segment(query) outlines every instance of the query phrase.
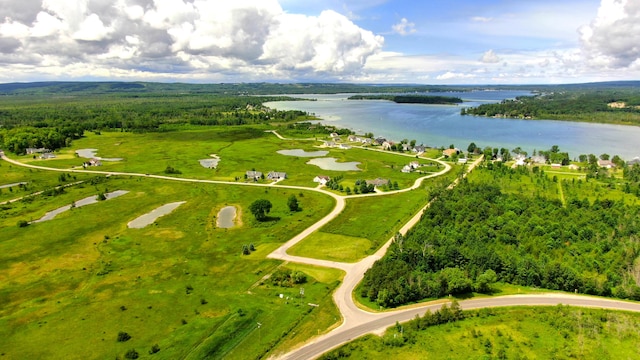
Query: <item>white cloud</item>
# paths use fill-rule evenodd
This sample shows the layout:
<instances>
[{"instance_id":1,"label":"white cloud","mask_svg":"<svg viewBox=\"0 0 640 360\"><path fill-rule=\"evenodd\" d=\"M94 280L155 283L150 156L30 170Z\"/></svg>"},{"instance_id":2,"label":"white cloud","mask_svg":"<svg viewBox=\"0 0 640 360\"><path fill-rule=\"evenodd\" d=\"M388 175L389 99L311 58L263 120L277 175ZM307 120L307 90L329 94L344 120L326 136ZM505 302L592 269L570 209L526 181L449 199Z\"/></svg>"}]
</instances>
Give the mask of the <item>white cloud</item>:
<instances>
[{"instance_id":1,"label":"white cloud","mask_svg":"<svg viewBox=\"0 0 640 360\"><path fill-rule=\"evenodd\" d=\"M497 63L501 61L502 59L491 49L487 51L486 51L480 59L481 62L486 63Z\"/></svg>"},{"instance_id":2,"label":"white cloud","mask_svg":"<svg viewBox=\"0 0 640 360\"><path fill-rule=\"evenodd\" d=\"M106 27L98 15L94 13L85 18L79 25L78 31L73 34L73 38L79 40L92 41L96 41L103 40L108 34L112 32L111 28Z\"/></svg>"},{"instance_id":3,"label":"white cloud","mask_svg":"<svg viewBox=\"0 0 640 360\"><path fill-rule=\"evenodd\" d=\"M361 75L368 58L381 51L384 41L382 37L360 27L344 16L331 10L323 11L316 16L288 13L283 10L277 0L244 0L222 1L197 0L43 0L40 6L29 7L30 14L17 13L11 14L13 7L8 9L4 21L0 21L0 79L10 78L17 71L23 74L40 74L40 78L50 76L80 76L81 70L86 68L86 76L100 74L145 76L163 78L190 76L197 78L242 78L242 81L257 80L326 77L330 79L355 78Z\"/></svg>"},{"instance_id":4,"label":"white cloud","mask_svg":"<svg viewBox=\"0 0 640 360\"><path fill-rule=\"evenodd\" d=\"M404 36L405 35L416 32L415 25L414 23L410 22L405 18L402 18L400 22L392 26L392 28L394 32Z\"/></svg>"},{"instance_id":5,"label":"white cloud","mask_svg":"<svg viewBox=\"0 0 640 360\"><path fill-rule=\"evenodd\" d=\"M437 76L436 79L439 80L448 80L471 79L476 77L476 75L474 74L470 74L451 72L449 71L445 73Z\"/></svg>"},{"instance_id":6,"label":"white cloud","mask_svg":"<svg viewBox=\"0 0 640 360\"><path fill-rule=\"evenodd\" d=\"M580 28L582 46L592 66L611 68L622 68L629 67L640 58L640 12L640 2L632 0L602 0L597 16L590 24Z\"/></svg>"}]
</instances>

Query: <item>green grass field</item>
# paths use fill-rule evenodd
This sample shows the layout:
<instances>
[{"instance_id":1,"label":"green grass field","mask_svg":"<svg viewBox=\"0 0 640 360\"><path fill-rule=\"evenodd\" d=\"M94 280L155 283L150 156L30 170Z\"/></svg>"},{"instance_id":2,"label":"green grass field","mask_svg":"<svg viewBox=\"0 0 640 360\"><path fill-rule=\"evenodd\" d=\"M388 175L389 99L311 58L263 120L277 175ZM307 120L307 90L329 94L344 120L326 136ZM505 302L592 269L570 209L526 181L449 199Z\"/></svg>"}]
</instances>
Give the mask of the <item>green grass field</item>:
<instances>
[{"instance_id":1,"label":"green grass field","mask_svg":"<svg viewBox=\"0 0 640 360\"><path fill-rule=\"evenodd\" d=\"M280 262L265 259L266 254L326 214L332 207L332 199L320 194L273 188L255 188L171 182L142 178L91 176L92 181L71 187L57 196L36 196L29 200L5 206L0 221L0 280L0 334L3 338L0 351L8 359L41 358L102 358L120 356L133 347L144 356L156 342L162 350L153 357L168 359L181 358L244 358L249 354L257 358L278 347L279 342L304 332L296 329L319 325L323 331L336 321L337 312L329 300L340 274L315 270L308 277L304 299L295 298L299 288L280 288L261 283L261 278L279 266ZM75 209L59 215L55 219L21 228L15 225L19 219L37 219L45 212L107 190L129 190L124 196ZM127 222L163 204L176 201L187 201L179 209L143 229L127 229ZM215 228L217 210L226 205L235 205L241 212L239 226L229 229ZM274 204L268 222L258 223L247 209L255 198L266 198ZM303 211L291 213L285 201L292 194L297 195ZM254 244L256 251L248 256L241 255L242 244ZM116 342L117 335L120 330L132 335L128 342ZM258 332L255 324L259 322L269 327ZM279 299L280 293L290 296L294 301ZM55 183L59 173L52 173L50 182ZM307 303L322 304L311 308Z\"/></svg>"},{"instance_id":2,"label":"green grass field","mask_svg":"<svg viewBox=\"0 0 640 360\"><path fill-rule=\"evenodd\" d=\"M39 358L62 358L75 359L121 357L132 348L145 357L156 343L161 350L153 358L165 359L235 358L262 357L283 351L335 326L341 318L330 296L344 274L336 270L289 264L283 267L307 273L304 298L299 296L299 286L282 288L264 279L283 265L280 261L266 259L266 255L329 212L334 200L316 192L272 187L253 187L181 182L141 177L52 172L25 168L0 162L1 185L24 181L29 185L0 191L1 202L32 194L28 199L4 205L0 218L0 326L0 352L8 359ZM272 170L287 172L289 177L283 184L315 188L312 178L319 174L334 176L343 175L345 186L361 179L388 177L403 187L412 185L419 174L402 174L399 169L413 159L396 154L357 149L327 149L339 161L359 161L361 172L325 171L306 163L309 159L276 154L277 149L318 150L316 141L281 140L261 127L230 127L141 134L113 132L90 134L74 142L72 148L60 150L55 159L41 160L28 155L16 158L25 163L57 168L78 168L84 160L75 156L76 149L95 148L99 157L122 157L120 162L105 162L92 170L164 175L168 165L182 172L174 177L245 182L244 172L253 169L266 173ZM320 247L340 261L352 261L372 252L391 236L406 218L416 212L438 181L432 181L419 190L390 197L350 199L347 212L311 238L301 251ZM127 195L66 211L52 220L19 228L18 221L33 221L50 211L96 194L117 190L128 190ZM142 229L129 229L126 223L166 203L185 201L178 209ZM229 204L240 210L237 226L228 229L216 228L217 211ZM267 222L257 222L247 208L257 198L266 198L274 204ZM205 169L197 161L215 153L222 159L217 169ZM302 211L289 212L286 200L296 194ZM52 187L81 181L59 193L49 191ZM118 332L127 332L132 338L124 342L117 341ZM256 247L250 255L241 255L243 244ZM427 166L424 171L438 171L436 166ZM375 227L364 226L380 218ZM343 248L335 248L336 241L341 241ZM32 195L41 190L47 194Z\"/></svg>"},{"instance_id":3,"label":"green grass field","mask_svg":"<svg viewBox=\"0 0 640 360\"><path fill-rule=\"evenodd\" d=\"M348 344L322 357L322 359L376 359L380 358L401 359L596 359L636 359L640 350L640 314L557 306L553 307L523 307L488 309L466 312L468 318L456 322L433 326L420 330L413 330L409 324L389 328L382 337L369 335Z\"/></svg>"}]
</instances>

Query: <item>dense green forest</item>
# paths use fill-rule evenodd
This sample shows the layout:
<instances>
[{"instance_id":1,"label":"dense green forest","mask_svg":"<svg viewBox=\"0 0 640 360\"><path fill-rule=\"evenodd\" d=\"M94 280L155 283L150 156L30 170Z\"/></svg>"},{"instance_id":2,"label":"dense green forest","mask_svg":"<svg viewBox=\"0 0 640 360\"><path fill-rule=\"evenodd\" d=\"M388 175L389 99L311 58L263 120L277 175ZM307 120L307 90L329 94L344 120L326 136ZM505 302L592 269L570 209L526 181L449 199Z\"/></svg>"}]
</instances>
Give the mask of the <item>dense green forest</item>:
<instances>
[{"instance_id":1,"label":"dense green forest","mask_svg":"<svg viewBox=\"0 0 640 360\"><path fill-rule=\"evenodd\" d=\"M231 83L209 84L130 82L34 82L32 83L14 83L0 84L0 94L8 95L25 94L112 94L116 93L147 94L163 93L167 95L172 94L207 94L230 95L263 95L286 94L325 94L348 93L400 93L423 92L460 91L470 91L474 87L461 86L411 85L379 85L336 83L292 83L288 84L270 83Z\"/></svg>"},{"instance_id":2,"label":"dense green forest","mask_svg":"<svg viewBox=\"0 0 640 360\"><path fill-rule=\"evenodd\" d=\"M29 95L0 97L0 148L19 154L24 153L26 148L33 147L38 148L42 147L53 150L70 145L71 141L83 135L84 131L101 131L110 130L140 132L165 130L171 126L184 124L213 126L220 125L234 125L264 123L271 121L288 121L311 119L304 111L277 111L263 107L261 103L292 98L285 97L210 95L201 94L167 95L159 93L139 95L124 93L108 95L77 94L72 96L52 95Z\"/></svg>"},{"instance_id":3,"label":"dense green forest","mask_svg":"<svg viewBox=\"0 0 640 360\"><path fill-rule=\"evenodd\" d=\"M499 103L485 104L472 108L465 108L460 111L464 115L476 115L494 117L501 117L531 119L550 119L634 125L640 125L640 89L636 88L624 89L608 89L602 90L596 89L586 90L545 92L534 96L519 97L513 100L505 100Z\"/></svg>"},{"instance_id":4,"label":"dense green forest","mask_svg":"<svg viewBox=\"0 0 640 360\"><path fill-rule=\"evenodd\" d=\"M514 284L598 295L640 300L640 238L640 206L626 204L622 201L608 199L606 194L592 202L577 195L568 198L565 205L558 200L525 193L506 193L493 183L474 183L466 180L453 190L439 193L418 224L404 237L398 235L384 258L379 261L366 273L360 294L388 308L425 299L473 292L491 292L491 283L498 281ZM524 168L513 169L503 166L482 168L475 171L491 172L494 177L517 182L522 177L534 178L534 183L542 184L550 181L545 174ZM580 194L580 181L564 184L571 194ZM630 182L640 171L637 165L627 171Z\"/></svg>"},{"instance_id":5,"label":"dense green forest","mask_svg":"<svg viewBox=\"0 0 640 360\"><path fill-rule=\"evenodd\" d=\"M438 96L418 95L386 95L358 95L350 96L347 100L385 100L392 101L396 103L405 103L428 104L443 104L448 105L462 103L462 99L455 97Z\"/></svg>"}]
</instances>

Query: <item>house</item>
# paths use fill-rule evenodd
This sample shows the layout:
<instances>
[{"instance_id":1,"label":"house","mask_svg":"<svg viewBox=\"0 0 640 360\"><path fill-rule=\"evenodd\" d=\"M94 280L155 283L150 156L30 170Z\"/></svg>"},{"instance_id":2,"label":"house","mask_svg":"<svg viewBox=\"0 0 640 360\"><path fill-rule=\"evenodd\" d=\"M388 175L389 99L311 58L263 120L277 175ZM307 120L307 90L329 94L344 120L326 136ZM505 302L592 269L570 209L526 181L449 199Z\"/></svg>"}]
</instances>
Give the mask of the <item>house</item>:
<instances>
[{"instance_id":1,"label":"house","mask_svg":"<svg viewBox=\"0 0 640 360\"><path fill-rule=\"evenodd\" d=\"M326 185L327 182L330 181L330 177L329 176L319 175L312 180L315 182L320 184L321 185Z\"/></svg>"},{"instance_id":2,"label":"house","mask_svg":"<svg viewBox=\"0 0 640 360\"><path fill-rule=\"evenodd\" d=\"M568 164L568 169L573 170L578 170L579 168L579 166L574 164L570 164L569 166Z\"/></svg>"},{"instance_id":3,"label":"house","mask_svg":"<svg viewBox=\"0 0 640 360\"><path fill-rule=\"evenodd\" d=\"M443 150L443 155L447 157L453 157L451 156L456 155L460 152L459 149L455 148L453 149L447 149Z\"/></svg>"},{"instance_id":4,"label":"house","mask_svg":"<svg viewBox=\"0 0 640 360\"><path fill-rule=\"evenodd\" d=\"M385 138L381 137L377 137L373 142L378 145L382 145L384 142L388 142L387 141Z\"/></svg>"},{"instance_id":5,"label":"house","mask_svg":"<svg viewBox=\"0 0 640 360\"><path fill-rule=\"evenodd\" d=\"M409 166L414 170L418 168L419 166L420 168L420 163L417 161L413 161L409 163Z\"/></svg>"},{"instance_id":6,"label":"house","mask_svg":"<svg viewBox=\"0 0 640 360\"><path fill-rule=\"evenodd\" d=\"M390 150L394 143L389 141L386 141L381 144L383 150Z\"/></svg>"},{"instance_id":7,"label":"house","mask_svg":"<svg viewBox=\"0 0 640 360\"><path fill-rule=\"evenodd\" d=\"M411 151L411 145L406 143L402 143L402 150L405 151Z\"/></svg>"},{"instance_id":8,"label":"house","mask_svg":"<svg viewBox=\"0 0 640 360\"><path fill-rule=\"evenodd\" d=\"M373 180L365 180L365 183L368 185L374 185L375 187L387 185L389 184L389 180L387 179L377 178Z\"/></svg>"},{"instance_id":9,"label":"house","mask_svg":"<svg viewBox=\"0 0 640 360\"><path fill-rule=\"evenodd\" d=\"M280 172L272 171L267 174L267 179L270 180L277 180L286 179L286 173L284 172Z\"/></svg>"},{"instance_id":10,"label":"house","mask_svg":"<svg viewBox=\"0 0 640 360\"><path fill-rule=\"evenodd\" d=\"M598 166L601 167L609 169L616 167L614 163L613 163L609 160L605 160L599 159L597 162Z\"/></svg>"},{"instance_id":11,"label":"house","mask_svg":"<svg viewBox=\"0 0 640 360\"><path fill-rule=\"evenodd\" d=\"M47 152L48 153L44 153L40 155L40 159L51 159L56 157L53 153Z\"/></svg>"},{"instance_id":12,"label":"house","mask_svg":"<svg viewBox=\"0 0 640 360\"><path fill-rule=\"evenodd\" d=\"M640 157L636 157L630 161L627 162L627 165L632 166L636 165L640 165Z\"/></svg>"},{"instance_id":13,"label":"house","mask_svg":"<svg viewBox=\"0 0 640 360\"><path fill-rule=\"evenodd\" d=\"M533 156L530 158L532 163L537 164L544 164L546 163L546 159L545 156L541 155L535 155L537 156Z\"/></svg>"},{"instance_id":14,"label":"house","mask_svg":"<svg viewBox=\"0 0 640 360\"><path fill-rule=\"evenodd\" d=\"M248 171L245 173L245 177L248 179L258 180L261 179L263 175L262 172L251 170L253 171Z\"/></svg>"},{"instance_id":15,"label":"house","mask_svg":"<svg viewBox=\"0 0 640 360\"><path fill-rule=\"evenodd\" d=\"M467 158L459 158L458 161L459 164L466 164L468 160Z\"/></svg>"},{"instance_id":16,"label":"house","mask_svg":"<svg viewBox=\"0 0 640 360\"><path fill-rule=\"evenodd\" d=\"M409 173L412 172L413 168L409 165L405 165L402 169L401 172L405 173Z\"/></svg>"},{"instance_id":17,"label":"house","mask_svg":"<svg viewBox=\"0 0 640 360\"><path fill-rule=\"evenodd\" d=\"M552 163L551 166L552 169L559 169L563 166L561 164L557 163Z\"/></svg>"},{"instance_id":18,"label":"house","mask_svg":"<svg viewBox=\"0 0 640 360\"><path fill-rule=\"evenodd\" d=\"M102 162L98 159L94 158L90 159L90 160L83 163L83 167L96 166L102 166Z\"/></svg>"},{"instance_id":19,"label":"house","mask_svg":"<svg viewBox=\"0 0 640 360\"><path fill-rule=\"evenodd\" d=\"M349 135L348 137L348 141L353 142L362 142L362 139L355 135Z\"/></svg>"},{"instance_id":20,"label":"house","mask_svg":"<svg viewBox=\"0 0 640 360\"><path fill-rule=\"evenodd\" d=\"M334 138L339 138L339 134L335 132L332 132L330 135L331 138L336 139Z\"/></svg>"},{"instance_id":21,"label":"house","mask_svg":"<svg viewBox=\"0 0 640 360\"><path fill-rule=\"evenodd\" d=\"M361 143L367 145L371 145L373 142L373 140L369 138L362 138L361 141Z\"/></svg>"},{"instance_id":22,"label":"house","mask_svg":"<svg viewBox=\"0 0 640 360\"><path fill-rule=\"evenodd\" d=\"M352 147L346 144L340 144L339 143L338 148L343 149L349 149Z\"/></svg>"},{"instance_id":23,"label":"house","mask_svg":"<svg viewBox=\"0 0 640 360\"><path fill-rule=\"evenodd\" d=\"M25 148L26 154L30 154L45 153L51 152L51 150L50 149L42 148Z\"/></svg>"},{"instance_id":24,"label":"house","mask_svg":"<svg viewBox=\"0 0 640 360\"><path fill-rule=\"evenodd\" d=\"M336 145L337 144L333 141L324 141L324 146L327 147L335 147Z\"/></svg>"},{"instance_id":25,"label":"house","mask_svg":"<svg viewBox=\"0 0 640 360\"><path fill-rule=\"evenodd\" d=\"M418 153L419 154L424 153L426 149L425 146L421 145L417 145L419 146L415 146L412 150L414 153Z\"/></svg>"}]
</instances>

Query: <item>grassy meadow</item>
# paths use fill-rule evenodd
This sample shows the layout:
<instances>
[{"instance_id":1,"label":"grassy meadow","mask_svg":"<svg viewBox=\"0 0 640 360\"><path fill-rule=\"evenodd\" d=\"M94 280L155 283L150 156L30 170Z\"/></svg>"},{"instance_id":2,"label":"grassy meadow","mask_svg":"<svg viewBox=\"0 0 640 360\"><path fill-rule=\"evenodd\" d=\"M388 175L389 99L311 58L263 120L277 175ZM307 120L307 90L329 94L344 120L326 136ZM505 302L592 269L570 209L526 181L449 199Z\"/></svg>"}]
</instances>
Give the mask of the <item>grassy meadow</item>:
<instances>
[{"instance_id":1,"label":"grassy meadow","mask_svg":"<svg viewBox=\"0 0 640 360\"><path fill-rule=\"evenodd\" d=\"M367 335L325 355L320 359L376 359L380 358L405 359L599 359L636 359L640 349L640 314L561 306L551 307L522 307L486 309L465 312L467 319L415 330L408 324L388 328L384 336Z\"/></svg>"},{"instance_id":2,"label":"grassy meadow","mask_svg":"<svg viewBox=\"0 0 640 360\"><path fill-rule=\"evenodd\" d=\"M92 359L123 357L133 349L143 358L159 348L154 359L257 358L277 353L330 329L340 322L340 316L330 296L344 275L339 271L268 260L265 255L327 214L334 207L332 198L317 192L273 187L252 187L164 180L145 177L53 172L20 167L0 161L0 184L28 181L28 186L2 190L1 202L42 191L46 192L3 206L0 215L0 331L0 351L6 359L45 358ZM106 158L121 157L124 161L106 162L92 170L164 175L168 165L182 172L174 177L245 182L244 173L248 170L287 172L289 178L281 183L315 188L314 175L342 176L346 187L360 179L387 177L407 188L420 174L404 174L399 171L412 158L361 149L324 149L339 161L359 161L361 171L326 171L305 163L310 159L276 154L281 149L319 150L317 141L281 140L258 125L138 134L122 132L91 133L56 153L56 159L41 160L32 156L14 157L25 163L65 169L81 166L83 160L75 155L75 149L98 148L97 155ZM335 259L352 262L380 247L424 202L435 179L421 189L391 197L349 198L347 212L310 238L303 252L310 247L335 253L336 238L355 250ZM56 209L86 197L117 190L127 190L126 195L62 212L55 219L20 227L18 221L31 222ZM126 223L165 204L184 200L185 204L143 229L129 229ZM303 272L308 281L285 288L269 281L268 276L279 270ZM216 227L217 211L230 204L239 210L235 227L227 229ZM267 221L258 222L249 211L249 204L260 197L274 204ZM202 167L197 160L208 158L211 153L222 158L216 170ZM302 211L290 212L286 202L291 195L296 195ZM83 181L58 192L50 191L56 186ZM256 248L248 255L242 255L243 244ZM436 166L424 166L425 171L438 171Z\"/></svg>"},{"instance_id":3,"label":"grassy meadow","mask_svg":"<svg viewBox=\"0 0 640 360\"><path fill-rule=\"evenodd\" d=\"M170 166L182 173L170 176L225 181L243 181L246 171L254 169L266 175L270 171L287 172L288 179L282 184L311 187L318 186L312 179L319 174L333 177L342 176L344 187L354 187L357 180L381 177L398 183L400 188L410 187L421 174L400 172L403 166L416 159L391 153L375 152L357 148L347 149L321 148L322 141L296 140L282 140L266 130L271 129L264 126L244 126L197 129L187 126L184 130L139 134L124 132L102 132L98 135L89 132L84 138L74 141L72 147L59 151L54 159L41 160L30 155L21 156L17 159L30 164L60 168L80 167L85 160L74 155L76 150L90 148L97 149L97 156L105 158L122 158L124 161L102 161L103 165L92 170L165 175L165 169ZM338 162L359 162L359 171L346 171L324 170L314 165L306 164L311 158L282 155L277 150L300 149L307 151L325 150L329 152L325 157L333 157ZM197 160L210 158L211 153L219 156L221 160L215 169L204 168ZM440 170L435 166L425 166L424 171L428 173ZM431 164L429 160L419 160L425 164Z\"/></svg>"}]
</instances>

